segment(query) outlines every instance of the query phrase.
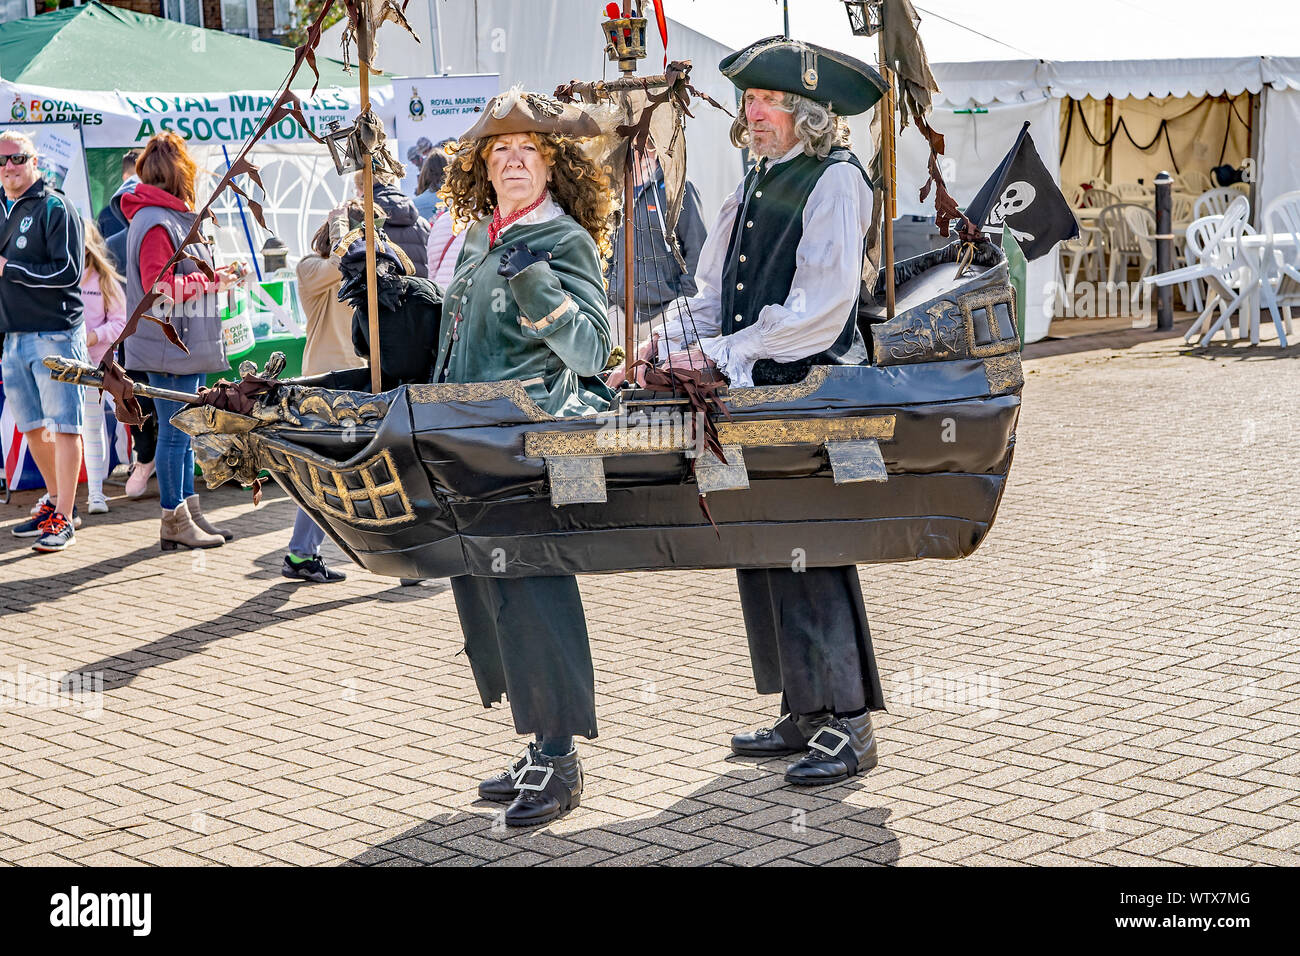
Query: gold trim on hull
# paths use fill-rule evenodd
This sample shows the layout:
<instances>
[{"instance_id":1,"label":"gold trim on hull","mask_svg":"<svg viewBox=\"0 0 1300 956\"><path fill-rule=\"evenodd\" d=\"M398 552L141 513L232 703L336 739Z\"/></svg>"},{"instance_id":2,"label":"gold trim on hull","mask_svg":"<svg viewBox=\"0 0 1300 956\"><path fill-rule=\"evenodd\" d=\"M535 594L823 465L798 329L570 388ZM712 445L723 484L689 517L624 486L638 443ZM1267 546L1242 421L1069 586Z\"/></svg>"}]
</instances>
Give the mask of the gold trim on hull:
<instances>
[{"instance_id":1,"label":"gold trim on hull","mask_svg":"<svg viewBox=\"0 0 1300 956\"><path fill-rule=\"evenodd\" d=\"M787 420L776 419L718 423L718 432L722 445L757 446L800 444L820 445L828 442L873 439L889 441L894 437L895 415L840 418L822 418ZM531 458L585 457L681 452L694 448L694 441L680 429L620 429L604 427L595 430L532 432L524 436L525 456Z\"/></svg>"}]
</instances>

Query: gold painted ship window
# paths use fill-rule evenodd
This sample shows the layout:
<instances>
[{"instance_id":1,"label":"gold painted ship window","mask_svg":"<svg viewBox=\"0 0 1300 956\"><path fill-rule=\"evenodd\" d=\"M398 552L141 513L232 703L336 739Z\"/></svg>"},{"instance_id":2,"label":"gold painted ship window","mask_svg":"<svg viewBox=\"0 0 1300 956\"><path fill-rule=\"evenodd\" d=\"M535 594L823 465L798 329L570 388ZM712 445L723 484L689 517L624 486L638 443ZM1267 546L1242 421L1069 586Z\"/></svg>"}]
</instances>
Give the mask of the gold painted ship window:
<instances>
[{"instance_id":1,"label":"gold painted ship window","mask_svg":"<svg viewBox=\"0 0 1300 956\"><path fill-rule=\"evenodd\" d=\"M346 468L329 466L301 455L271 446L267 448L271 467L289 478L308 506L352 526L364 529L385 528L414 520L415 513L405 492L390 453L386 448L365 462Z\"/></svg>"}]
</instances>

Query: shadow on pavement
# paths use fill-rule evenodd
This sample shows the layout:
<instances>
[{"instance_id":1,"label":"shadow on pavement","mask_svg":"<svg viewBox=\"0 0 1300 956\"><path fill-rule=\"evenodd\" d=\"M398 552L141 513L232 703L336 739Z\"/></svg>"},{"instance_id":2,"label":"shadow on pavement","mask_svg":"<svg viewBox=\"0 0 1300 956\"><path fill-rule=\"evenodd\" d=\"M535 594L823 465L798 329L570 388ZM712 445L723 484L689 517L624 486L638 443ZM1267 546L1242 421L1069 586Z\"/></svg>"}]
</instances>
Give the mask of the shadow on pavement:
<instances>
[{"instance_id":1,"label":"shadow on pavement","mask_svg":"<svg viewBox=\"0 0 1300 956\"><path fill-rule=\"evenodd\" d=\"M140 535L146 541L140 548L95 562L40 575L41 562L49 561L51 557L30 550L34 539L15 538L6 531L0 531L0 555L0 568L22 562L21 572L29 572L18 580L0 581L0 617L12 613L24 613L53 598L75 593L76 587L85 585L100 586L104 577L155 557L163 556L157 536L157 525L151 522L148 533ZM263 513L250 509L231 518L221 517L220 524L232 530L237 537L257 532L256 525L266 519ZM114 521L114 512L94 518L95 525L85 524L77 532L78 536L94 533L94 526L140 521L139 514L131 515L123 508ZM160 566L159 574L169 573L167 567ZM285 540L287 545L289 531L286 527Z\"/></svg>"},{"instance_id":2,"label":"shadow on pavement","mask_svg":"<svg viewBox=\"0 0 1300 956\"><path fill-rule=\"evenodd\" d=\"M566 866L565 857L574 856L571 865L593 865L587 857L597 850L609 855L594 865L697 865L727 862L723 858L752 851L753 859L736 861L740 865L787 861L790 857L811 863L844 859L859 865L896 865L900 855L898 836L885 825L891 813L888 808L851 806L843 801L866 786L869 774L835 786L812 789L785 786L781 779L788 757L758 763L733 761L733 769L652 816L572 830L589 808L580 806L558 821L569 825L561 832L551 832L555 824L536 828L505 828L503 821L504 805L478 801L473 812L438 815L350 859L345 865L374 866L478 865L498 861L509 866L512 857L523 854L517 866L548 862ZM761 796L761 807L751 810L742 808ZM847 853L833 852L849 843L855 847ZM584 796L592 796L591 780ZM789 846L772 848L779 841ZM830 853L816 853L825 846Z\"/></svg>"},{"instance_id":3,"label":"shadow on pavement","mask_svg":"<svg viewBox=\"0 0 1300 956\"><path fill-rule=\"evenodd\" d=\"M353 595L284 610L278 610L299 588L316 586L286 581L268 588L214 619L188 626L135 649L87 664L64 676L64 692L79 693L83 687L91 687L95 673L103 673L102 690L109 691L126 686L148 668L184 658L201 651L211 642L235 634L273 624L281 624L318 614L377 600L406 602L427 596L420 589L397 586L369 595Z\"/></svg>"}]
</instances>

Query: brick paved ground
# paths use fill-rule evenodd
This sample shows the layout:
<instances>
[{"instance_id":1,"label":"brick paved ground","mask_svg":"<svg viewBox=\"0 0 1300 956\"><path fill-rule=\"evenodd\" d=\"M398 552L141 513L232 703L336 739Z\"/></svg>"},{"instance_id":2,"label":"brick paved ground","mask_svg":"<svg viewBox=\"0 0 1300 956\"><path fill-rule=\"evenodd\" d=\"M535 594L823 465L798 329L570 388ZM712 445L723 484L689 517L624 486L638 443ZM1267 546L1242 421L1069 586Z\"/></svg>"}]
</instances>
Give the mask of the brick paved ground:
<instances>
[{"instance_id":1,"label":"brick paved ground","mask_svg":"<svg viewBox=\"0 0 1300 956\"><path fill-rule=\"evenodd\" d=\"M882 766L845 785L809 793L782 786L783 762L728 759L728 735L771 718L776 702L753 694L733 577L728 573L627 574L583 579L597 669L601 738L584 749L588 785L582 810L538 832L506 832L471 794L477 778L499 769L518 748L506 711L478 706L445 581L408 589L356 569L341 587L295 586L277 575L293 507L274 488L257 511L234 489L207 495L208 509L240 536L218 552L159 554L156 501L116 501L111 516L87 522L73 552L39 557L0 533L0 673L105 672L101 714L86 699L0 710L0 860L19 863L458 864L496 863L975 864L1300 864L1300 657L1296 391L1298 350L1230 348L1180 355L1179 340L1132 333L1034 347L1015 464L996 529L974 558L863 569L865 596L892 709L878 720ZM0 511L6 529L26 512L30 492Z\"/></svg>"}]
</instances>

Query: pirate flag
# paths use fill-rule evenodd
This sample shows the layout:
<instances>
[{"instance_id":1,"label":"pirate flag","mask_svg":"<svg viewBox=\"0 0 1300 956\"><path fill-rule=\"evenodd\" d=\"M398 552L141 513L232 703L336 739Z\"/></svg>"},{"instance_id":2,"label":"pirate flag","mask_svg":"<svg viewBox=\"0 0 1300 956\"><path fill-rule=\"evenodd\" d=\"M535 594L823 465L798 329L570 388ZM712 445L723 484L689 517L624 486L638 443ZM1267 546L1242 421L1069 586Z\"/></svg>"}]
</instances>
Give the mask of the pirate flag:
<instances>
[{"instance_id":1,"label":"pirate flag","mask_svg":"<svg viewBox=\"0 0 1300 956\"><path fill-rule=\"evenodd\" d=\"M1025 122L1013 147L966 210L966 216L979 230L988 227L1001 230L1016 240L1026 260L1034 260L1048 253L1058 241L1073 239L1079 235L1079 226L1073 212L1056 183L1044 166L1028 133L1029 122Z\"/></svg>"}]
</instances>

